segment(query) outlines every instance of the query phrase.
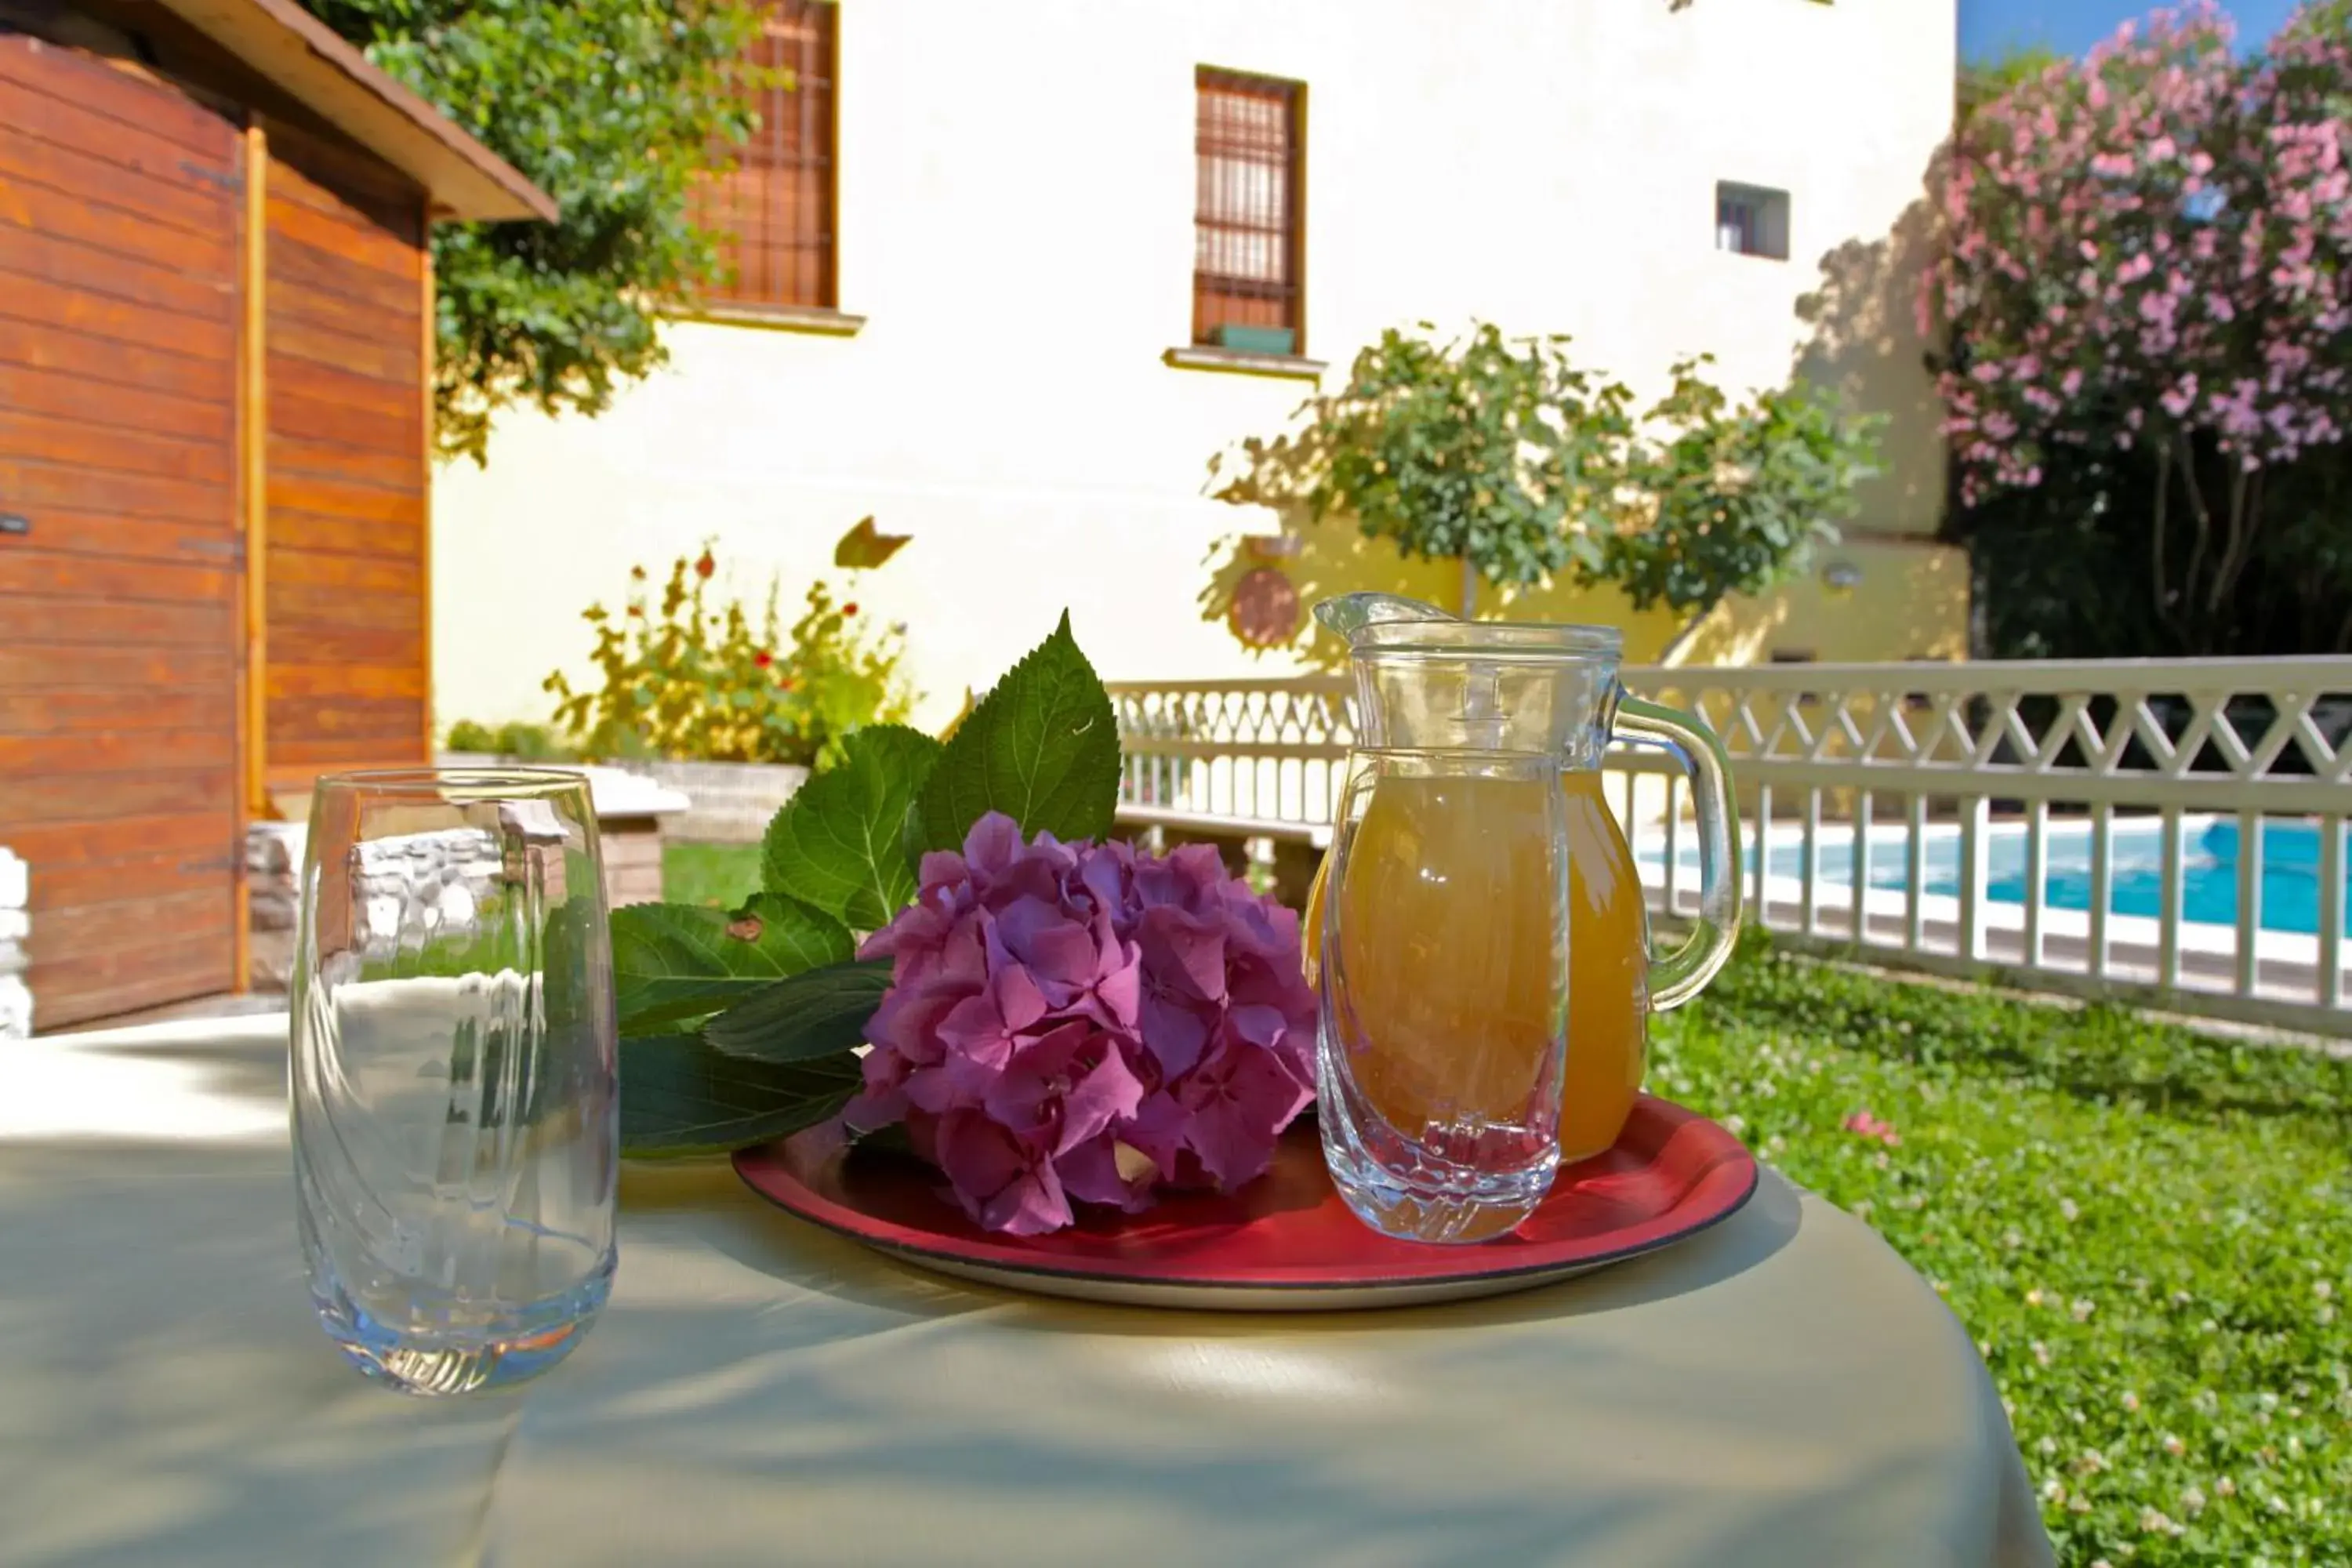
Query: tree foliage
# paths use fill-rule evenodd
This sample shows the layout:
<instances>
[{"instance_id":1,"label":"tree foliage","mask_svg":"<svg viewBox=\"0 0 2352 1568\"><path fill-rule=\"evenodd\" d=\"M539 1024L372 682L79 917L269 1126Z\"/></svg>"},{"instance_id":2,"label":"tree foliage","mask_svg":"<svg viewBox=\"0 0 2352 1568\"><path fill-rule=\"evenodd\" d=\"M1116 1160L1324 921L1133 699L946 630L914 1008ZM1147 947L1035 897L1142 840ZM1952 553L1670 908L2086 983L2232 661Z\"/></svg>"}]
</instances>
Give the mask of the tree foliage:
<instances>
[{"instance_id":1,"label":"tree foliage","mask_svg":"<svg viewBox=\"0 0 2352 1568\"><path fill-rule=\"evenodd\" d=\"M1370 536L1391 538L1406 555L1467 562L1496 584L1534 583L1579 561L1598 567L1600 541L1613 526L1623 449L1633 435L1631 392L1572 366L1563 336L1507 339L1494 325L1480 323L1466 341L1440 344L1425 321L1416 334L1391 328L1359 353L1344 389L1308 400L1295 431L1242 444L1234 474L1217 492L1223 500L1304 506L1316 518L1346 513ZM1212 478L1223 477L1222 458L1212 461Z\"/></svg>"},{"instance_id":2,"label":"tree foliage","mask_svg":"<svg viewBox=\"0 0 2352 1568\"><path fill-rule=\"evenodd\" d=\"M1410 332L1392 328L1360 353L1343 389L1307 400L1286 433L1248 440L1211 465L1215 495L1226 500L1270 505L1319 520L1344 516L1408 556L1465 563L1466 615L1472 573L1496 585L1527 585L1559 576L1581 585L1615 584L1642 610L1663 605L1692 619L1727 595L1767 587L1853 511L1853 483L1868 470L1876 421L1845 417L1824 394L1804 385L1762 393L1738 405L1701 373L1714 362L1706 355L1675 363L1668 394L1639 416L1627 386L1573 365L1564 335L1511 338L1482 322L1465 339L1439 343L1426 321Z\"/></svg>"},{"instance_id":3,"label":"tree foliage","mask_svg":"<svg viewBox=\"0 0 2352 1568\"><path fill-rule=\"evenodd\" d=\"M548 412L600 413L620 383L645 375L663 361L656 320L663 307L690 296L717 262L711 240L688 218L691 182L751 132L743 51L756 23L737 0L314 0L315 14L553 196L562 212L559 223L441 224L432 238L438 289L436 380L437 435L443 451L483 459L491 412L522 399Z\"/></svg>"},{"instance_id":4,"label":"tree foliage","mask_svg":"<svg viewBox=\"0 0 2352 1568\"><path fill-rule=\"evenodd\" d=\"M1958 75L1956 98L1957 118L1963 124L1987 104L1999 100L2012 89L2061 64L2063 58L2046 47L2038 45L2015 47L1990 59L1963 63Z\"/></svg>"},{"instance_id":5,"label":"tree foliage","mask_svg":"<svg viewBox=\"0 0 2352 1568\"><path fill-rule=\"evenodd\" d=\"M1943 182L1946 257L1923 290L1923 328L1950 335L1941 379L1963 512L1998 511L2004 500L2058 480L2078 491L2088 482L2145 560L2152 619L2175 651L2216 654L2239 646L2247 628L2240 595L2263 558L2299 533L2273 503L2332 461L2352 422L2352 44L2345 0L2304 7L2262 55L2236 57L2228 19L2208 4L2126 26L2080 62L2052 61L1969 117Z\"/></svg>"},{"instance_id":6,"label":"tree foliage","mask_svg":"<svg viewBox=\"0 0 2352 1568\"><path fill-rule=\"evenodd\" d=\"M1630 526L1619 526L1601 540L1599 566L1580 572L1580 581L1614 583L1642 610L1662 603L1688 620L1733 593L1754 593L1778 581L1815 546L1836 542L1836 524L1854 513L1854 485L1872 472L1884 416L1846 416L1826 392L1801 382L1759 392L1739 405L1698 373L1714 361L1704 355L1674 365L1672 389L1649 411L1644 427L1663 434L1629 453L1629 485L1643 500Z\"/></svg>"}]
</instances>

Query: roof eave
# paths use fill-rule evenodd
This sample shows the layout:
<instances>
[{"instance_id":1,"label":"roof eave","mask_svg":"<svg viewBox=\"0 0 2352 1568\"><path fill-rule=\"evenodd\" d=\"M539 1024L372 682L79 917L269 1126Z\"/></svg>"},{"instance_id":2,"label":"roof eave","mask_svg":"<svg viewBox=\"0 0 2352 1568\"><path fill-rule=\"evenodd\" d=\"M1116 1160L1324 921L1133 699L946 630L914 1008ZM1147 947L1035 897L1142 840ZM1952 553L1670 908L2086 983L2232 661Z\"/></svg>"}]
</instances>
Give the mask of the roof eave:
<instances>
[{"instance_id":1,"label":"roof eave","mask_svg":"<svg viewBox=\"0 0 2352 1568\"><path fill-rule=\"evenodd\" d=\"M427 193L435 216L476 221L530 219L556 221L559 209L551 197L429 104L365 58L362 54L293 0L159 0L162 5L194 26L335 128L413 179Z\"/></svg>"}]
</instances>

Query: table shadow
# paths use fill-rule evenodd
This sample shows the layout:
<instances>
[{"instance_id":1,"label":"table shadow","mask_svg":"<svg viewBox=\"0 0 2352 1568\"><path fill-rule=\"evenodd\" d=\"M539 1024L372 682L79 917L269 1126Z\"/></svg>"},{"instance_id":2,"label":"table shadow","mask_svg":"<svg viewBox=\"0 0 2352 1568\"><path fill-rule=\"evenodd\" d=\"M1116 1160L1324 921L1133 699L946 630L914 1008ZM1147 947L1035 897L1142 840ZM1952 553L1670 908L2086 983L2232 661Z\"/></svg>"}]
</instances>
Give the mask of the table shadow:
<instances>
[{"instance_id":1,"label":"table shadow","mask_svg":"<svg viewBox=\"0 0 2352 1568\"><path fill-rule=\"evenodd\" d=\"M791 1539L794 1562L1205 1562L1487 1563L1718 1562L1761 1565L1889 1562L1890 1542L1916 1544L1901 1562L1966 1568L2047 1563L1994 1550L1993 1487L1973 1483L1981 1457L1899 1417L1876 1445L1849 1441L1850 1423L1913 1404L1898 1385L1860 1390L1831 1371L1840 1337L1794 1324L1717 1325L1704 1338L1622 1325L1600 1336L1549 1334L1541 1325L1670 1300L1741 1278L1789 1248L1806 1223L1800 1194L1769 1175L1739 1224L1590 1279L1482 1302L1382 1311L1223 1314L1068 1303L932 1279L776 1211L730 1210L726 1226L694 1233L743 1267L796 1289L761 1308L677 1300L634 1305L583 1352L580 1378L551 1384L527 1416L490 1524L493 1545L529 1542L534 1561L559 1561L572 1545L680 1564L739 1562L760 1542ZM1547 1487L1534 1479L1553 1455L1606 1463L1610 1480ZM666 1202L702 1215L693 1188L725 1173L670 1173ZM1036 1536L1007 1533L1005 1499L1055 1524ZM1785 1446L1756 1439L1774 1419L1789 1423ZM1774 1347L1822 1369L1819 1379L1790 1370ZM1818 1397L1784 1407L1792 1377ZM667 1524L641 1505L662 1497Z\"/></svg>"},{"instance_id":2,"label":"table shadow","mask_svg":"<svg viewBox=\"0 0 2352 1568\"><path fill-rule=\"evenodd\" d=\"M449 1560L471 1549L495 1460L520 1413L519 1394L436 1403L404 1399L371 1386L335 1352L320 1327L305 1285L288 1154L282 1143L76 1136L0 1141L0 1562L26 1568L82 1563L166 1568L243 1568L259 1563L335 1563L352 1568Z\"/></svg>"}]
</instances>

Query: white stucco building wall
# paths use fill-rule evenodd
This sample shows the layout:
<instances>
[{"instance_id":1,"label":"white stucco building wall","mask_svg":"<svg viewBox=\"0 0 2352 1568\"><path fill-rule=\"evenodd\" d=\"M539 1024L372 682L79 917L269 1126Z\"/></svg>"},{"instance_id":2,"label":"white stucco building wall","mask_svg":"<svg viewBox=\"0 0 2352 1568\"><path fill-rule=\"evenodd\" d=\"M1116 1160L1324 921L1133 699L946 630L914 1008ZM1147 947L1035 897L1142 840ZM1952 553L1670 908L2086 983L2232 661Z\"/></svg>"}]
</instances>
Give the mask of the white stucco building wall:
<instances>
[{"instance_id":1,"label":"white stucco building wall","mask_svg":"<svg viewBox=\"0 0 2352 1568\"><path fill-rule=\"evenodd\" d=\"M1205 63L1307 83L1306 343L1334 376L1383 327L1418 319L1575 334L1578 359L1653 391L1677 353L1711 351L1730 386L1780 384L1822 331L1799 315L1830 257L1844 300L1823 363L1868 403L1895 415L1889 479L1872 487L1861 530L1916 535L1933 528L1943 483L1931 399L1908 320L1906 263L1884 254L1951 118L1954 0L1702 0L1676 14L1661 0L1041 0L1012 11L941 0L841 0L838 105L840 308L866 319L848 338L691 321L670 329L671 365L595 420L502 416L486 470L457 463L438 475L433 546L438 719L544 718L543 674L585 664L584 605L622 595L632 563L656 570L709 535L747 596L781 571L787 606L862 515L914 542L857 590L866 612L906 623L925 720L940 720L1071 610L1079 639L1111 679L1285 672L1202 616L1203 557L1243 520L1200 495L1207 457L1243 435L1273 431L1310 388L1300 382L1171 368L1160 354L1188 340L1193 247L1195 67ZM1774 262L1715 248L1718 180L1789 191L1790 259ZM1910 610L1881 658L1931 652ZM1944 553L1906 545L1890 574Z\"/></svg>"}]
</instances>

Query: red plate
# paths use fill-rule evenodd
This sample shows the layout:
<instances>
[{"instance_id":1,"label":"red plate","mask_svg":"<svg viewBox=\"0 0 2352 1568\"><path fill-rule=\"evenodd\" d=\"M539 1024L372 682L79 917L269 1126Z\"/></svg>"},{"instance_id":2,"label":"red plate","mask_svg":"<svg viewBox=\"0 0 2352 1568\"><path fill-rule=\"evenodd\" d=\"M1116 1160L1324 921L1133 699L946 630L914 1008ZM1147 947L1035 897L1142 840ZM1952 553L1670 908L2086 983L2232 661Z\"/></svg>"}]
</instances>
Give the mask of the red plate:
<instances>
[{"instance_id":1,"label":"red plate","mask_svg":"<svg viewBox=\"0 0 2352 1568\"><path fill-rule=\"evenodd\" d=\"M1299 1310L1413 1304L1497 1294L1555 1281L1666 1247L1722 1221L1748 1202L1759 1176L1754 1157L1724 1128L1681 1107L1643 1095L1613 1149L1563 1171L1545 1204L1510 1236L1472 1247L1418 1244L1381 1237L1357 1221L1331 1185L1311 1121L1296 1127L1284 1138L1270 1173L1237 1194L1172 1197L1140 1215L1084 1208L1080 1223L1053 1236L1024 1239L985 1232L968 1220L930 1169L902 1156L847 1150L837 1128L821 1128L735 1156L735 1168L753 1190L796 1215L931 1270L1032 1292L1103 1301L1214 1310Z\"/></svg>"}]
</instances>

